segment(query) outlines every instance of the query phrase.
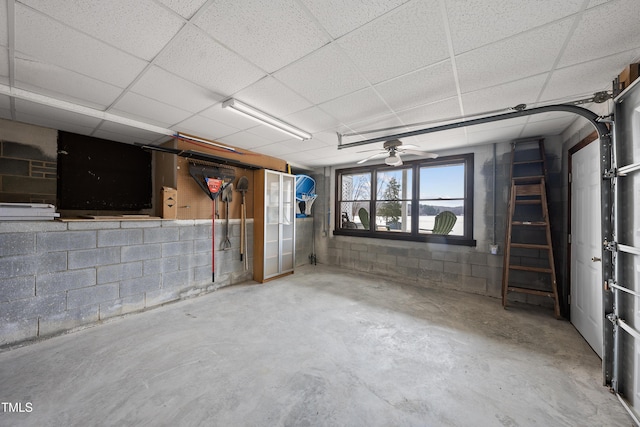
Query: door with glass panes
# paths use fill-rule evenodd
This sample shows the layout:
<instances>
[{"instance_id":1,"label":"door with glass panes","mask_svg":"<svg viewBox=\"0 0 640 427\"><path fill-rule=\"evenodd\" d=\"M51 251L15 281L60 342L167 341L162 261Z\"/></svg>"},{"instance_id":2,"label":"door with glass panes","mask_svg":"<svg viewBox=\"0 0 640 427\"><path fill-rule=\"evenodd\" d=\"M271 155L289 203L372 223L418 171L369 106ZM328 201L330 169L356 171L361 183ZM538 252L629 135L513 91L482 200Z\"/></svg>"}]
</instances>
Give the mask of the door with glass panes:
<instances>
[{"instance_id":1,"label":"door with glass panes","mask_svg":"<svg viewBox=\"0 0 640 427\"><path fill-rule=\"evenodd\" d=\"M263 279L268 279L294 271L295 261L295 176L275 171L265 170L264 207L264 270Z\"/></svg>"}]
</instances>

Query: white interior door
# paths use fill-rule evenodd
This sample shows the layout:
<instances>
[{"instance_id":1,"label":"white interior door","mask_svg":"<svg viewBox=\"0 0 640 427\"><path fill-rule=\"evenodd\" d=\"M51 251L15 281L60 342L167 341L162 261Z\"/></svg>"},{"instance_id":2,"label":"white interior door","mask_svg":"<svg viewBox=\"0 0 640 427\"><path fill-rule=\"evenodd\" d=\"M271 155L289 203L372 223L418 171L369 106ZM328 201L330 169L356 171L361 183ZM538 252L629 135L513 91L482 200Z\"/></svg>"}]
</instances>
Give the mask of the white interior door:
<instances>
[{"instance_id":1,"label":"white interior door","mask_svg":"<svg viewBox=\"0 0 640 427\"><path fill-rule=\"evenodd\" d=\"M597 139L572 155L571 208L571 322L598 355L602 358L603 342L603 314L601 283L602 278L601 247L601 217L599 147Z\"/></svg>"}]
</instances>

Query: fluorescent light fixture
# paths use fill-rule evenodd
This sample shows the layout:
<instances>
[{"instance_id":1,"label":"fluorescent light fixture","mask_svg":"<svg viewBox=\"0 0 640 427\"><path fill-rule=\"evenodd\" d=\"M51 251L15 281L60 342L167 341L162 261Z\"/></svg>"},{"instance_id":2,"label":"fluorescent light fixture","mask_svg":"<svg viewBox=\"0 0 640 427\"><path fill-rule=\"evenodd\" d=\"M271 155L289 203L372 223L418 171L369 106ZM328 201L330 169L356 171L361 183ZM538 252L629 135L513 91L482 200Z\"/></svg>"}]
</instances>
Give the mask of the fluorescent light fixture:
<instances>
[{"instance_id":1,"label":"fluorescent light fixture","mask_svg":"<svg viewBox=\"0 0 640 427\"><path fill-rule=\"evenodd\" d=\"M176 133L172 130L149 124L110 113L84 106L21 89L0 84L0 94L5 94L12 97L37 103L43 105L75 113L136 128L155 133L172 136Z\"/></svg>"},{"instance_id":2,"label":"fluorescent light fixture","mask_svg":"<svg viewBox=\"0 0 640 427\"><path fill-rule=\"evenodd\" d=\"M293 137L302 140L306 140L312 138L311 134L288 124L274 117L232 98L230 98L222 103L222 108L226 108L232 111L280 131Z\"/></svg>"},{"instance_id":3,"label":"fluorescent light fixture","mask_svg":"<svg viewBox=\"0 0 640 427\"><path fill-rule=\"evenodd\" d=\"M217 147L233 152L238 152L235 148L223 145L209 140L178 132L173 135L176 138L184 140L199 142Z\"/></svg>"}]
</instances>

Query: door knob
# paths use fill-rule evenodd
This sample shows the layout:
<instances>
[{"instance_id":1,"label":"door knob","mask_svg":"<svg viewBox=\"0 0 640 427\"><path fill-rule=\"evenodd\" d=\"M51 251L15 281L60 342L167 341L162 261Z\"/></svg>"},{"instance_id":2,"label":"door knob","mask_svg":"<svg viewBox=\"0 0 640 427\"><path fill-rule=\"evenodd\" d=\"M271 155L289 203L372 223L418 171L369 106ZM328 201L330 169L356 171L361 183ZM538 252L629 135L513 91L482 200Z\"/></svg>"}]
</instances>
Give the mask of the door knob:
<instances>
[{"instance_id":1,"label":"door knob","mask_svg":"<svg viewBox=\"0 0 640 427\"><path fill-rule=\"evenodd\" d=\"M601 258L597 257L596 258L595 256L591 258L592 262L600 262L601 260Z\"/></svg>"}]
</instances>

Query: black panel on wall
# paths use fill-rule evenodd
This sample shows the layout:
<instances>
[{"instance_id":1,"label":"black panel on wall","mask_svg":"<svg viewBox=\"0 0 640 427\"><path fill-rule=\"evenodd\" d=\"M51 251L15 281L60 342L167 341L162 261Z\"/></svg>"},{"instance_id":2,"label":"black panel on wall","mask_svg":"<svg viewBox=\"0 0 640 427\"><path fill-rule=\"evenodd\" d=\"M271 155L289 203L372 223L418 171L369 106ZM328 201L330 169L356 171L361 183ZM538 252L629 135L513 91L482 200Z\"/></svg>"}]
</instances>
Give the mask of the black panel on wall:
<instances>
[{"instance_id":1,"label":"black panel on wall","mask_svg":"<svg viewBox=\"0 0 640 427\"><path fill-rule=\"evenodd\" d=\"M116 210L135 211L151 207L152 193L151 154L136 146L60 131L58 135L58 175L57 188L58 208L63 209L86 210Z\"/></svg>"}]
</instances>

